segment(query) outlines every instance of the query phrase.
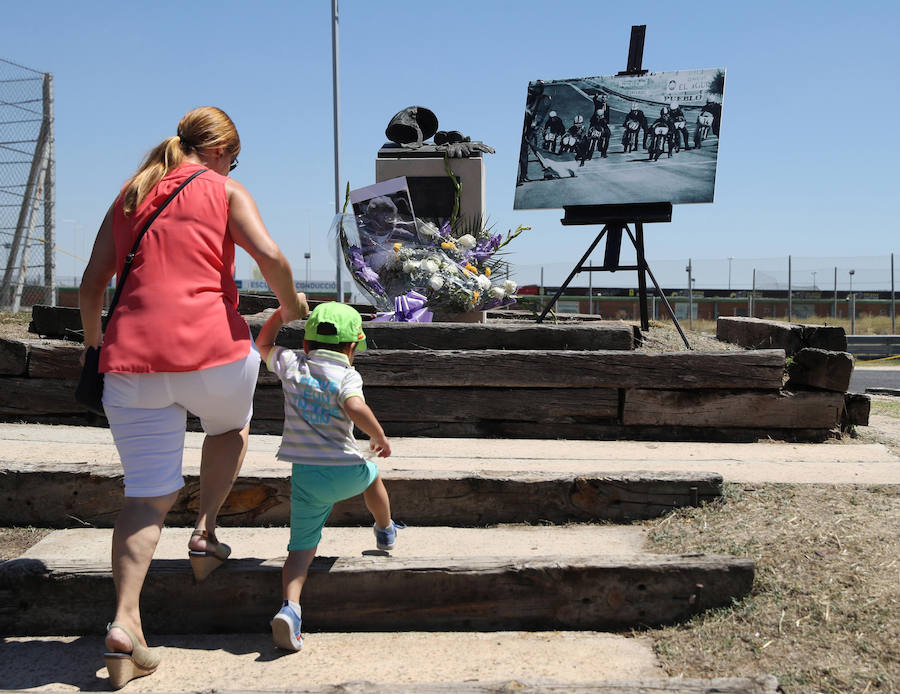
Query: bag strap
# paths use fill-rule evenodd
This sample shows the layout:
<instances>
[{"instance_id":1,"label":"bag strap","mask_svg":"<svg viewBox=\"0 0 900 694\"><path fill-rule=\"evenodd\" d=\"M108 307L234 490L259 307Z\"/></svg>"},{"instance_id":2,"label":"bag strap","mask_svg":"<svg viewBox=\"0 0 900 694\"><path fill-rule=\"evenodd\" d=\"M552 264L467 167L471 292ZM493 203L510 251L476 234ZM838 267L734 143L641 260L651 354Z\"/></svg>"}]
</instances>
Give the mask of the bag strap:
<instances>
[{"instance_id":1,"label":"bag strap","mask_svg":"<svg viewBox=\"0 0 900 694\"><path fill-rule=\"evenodd\" d=\"M116 290L112 299L106 315L103 321L103 328L105 329L119 300L126 279L132 266L137 250L142 239L158 216L188 183L201 174L207 171L207 169L200 169L185 180L163 203L153 214L147 222L137 237L130 251L125 257L123 270L120 277L117 281Z\"/></svg>"}]
</instances>

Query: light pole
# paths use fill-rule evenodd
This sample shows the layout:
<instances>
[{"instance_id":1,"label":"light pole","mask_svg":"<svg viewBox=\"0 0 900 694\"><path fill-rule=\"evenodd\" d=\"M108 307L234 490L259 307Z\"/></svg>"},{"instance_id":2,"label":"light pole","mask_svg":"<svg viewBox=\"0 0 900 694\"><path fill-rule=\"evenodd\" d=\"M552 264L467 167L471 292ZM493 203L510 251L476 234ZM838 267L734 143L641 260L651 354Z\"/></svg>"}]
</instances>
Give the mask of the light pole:
<instances>
[{"instance_id":1,"label":"light pole","mask_svg":"<svg viewBox=\"0 0 900 694\"><path fill-rule=\"evenodd\" d=\"M852 287L853 276L855 273L855 269L849 269L849 302L850 320L851 326L850 333L855 335L855 305Z\"/></svg>"},{"instance_id":2,"label":"light pole","mask_svg":"<svg viewBox=\"0 0 900 694\"><path fill-rule=\"evenodd\" d=\"M730 291L731 287L732 265L733 257L729 256L728 259L728 288Z\"/></svg>"},{"instance_id":3,"label":"light pole","mask_svg":"<svg viewBox=\"0 0 900 694\"><path fill-rule=\"evenodd\" d=\"M812 277L812 290L815 291L817 287L816 286L816 276L817 272L816 271L812 271L811 273Z\"/></svg>"},{"instance_id":4,"label":"light pole","mask_svg":"<svg viewBox=\"0 0 900 694\"><path fill-rule=\"evenodd\" d=\"M310 270L310 266L311 252L305 252L304 256L306 268L306 284L305 291L309 292L309 288L310 276L309 277Z\"/></svg>"}]
</instances>

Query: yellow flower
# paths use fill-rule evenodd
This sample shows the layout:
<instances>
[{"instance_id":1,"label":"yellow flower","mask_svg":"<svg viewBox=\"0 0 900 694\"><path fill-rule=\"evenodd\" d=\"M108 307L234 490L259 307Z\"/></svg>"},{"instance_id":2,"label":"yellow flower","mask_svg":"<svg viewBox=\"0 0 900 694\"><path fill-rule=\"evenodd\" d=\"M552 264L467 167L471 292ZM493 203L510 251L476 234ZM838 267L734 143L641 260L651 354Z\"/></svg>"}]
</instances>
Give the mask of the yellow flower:
<instances>
[{"instance_id":1,"label":"yellow flower","mask_svg":"<svg viewBox=\"0 0 900 694\"><path fill-rule=\"evenodd\" d=\"M488 267L486 267L484 271L485 276L490 277L491 273L491 269Z\"/></svg>"},{"instance_id":2,"label":"yellow flower","mask_svg":"<svg viewBox=\"0 0 900 694\"><path fill-rule=\"evenodd\" d=\"M468 263L463 267L467 270L472 273L477 275L478 271L476 267L470 263Z\"/></svg>"},{"instance_id":3,"label":"yellow flower","mask_svg":"<svg viewBox=\"0 0 900 694\"><path fill-rule=\"evenodd\" d=\"M452 242L446 241L441 243L441 247L444 249L456 249L456 245Z\"/></svg>"},{"instance_id":4,"label":"yellow flower","mask_svg":"<svg viewBox=\"0 0 900 694\"><path fill-rule=\"evenodd\" d=\"M402 247L402 243L400 242L396 242L395 244L394 242L393 248L394 252L399 252L400 248Z\"/></svg>"},{"instance_id":5,"label":"yellow flower","mask_svg":"<svg viewBox=\"0 0 900 694\"><path fill-rule=\"evenodd\" d=\"M474 303L478 300L480 296L480 292L478 292L477 290L473 292L473 299L472 303Z\"/></svg>"}]
</instances>

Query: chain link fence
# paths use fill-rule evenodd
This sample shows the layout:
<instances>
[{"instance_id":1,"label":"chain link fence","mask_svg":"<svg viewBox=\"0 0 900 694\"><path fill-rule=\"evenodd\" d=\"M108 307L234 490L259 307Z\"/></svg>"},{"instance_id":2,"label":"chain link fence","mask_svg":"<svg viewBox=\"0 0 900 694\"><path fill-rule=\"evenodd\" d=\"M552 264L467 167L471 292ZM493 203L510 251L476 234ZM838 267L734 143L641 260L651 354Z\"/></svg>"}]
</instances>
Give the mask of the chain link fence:
<instances>
[{"instance_id":1,"label":"chain link fence","mask_svg":"<svg viewBox=\"0 0 900 694\"><path fill-rule=\"evenodd\" d=\"M55 161L53 148L52 76L0 58L0 273L0 307L7 310L18 310L36 303L55 304L54 211Z\"/></svg>"}]
</instances>

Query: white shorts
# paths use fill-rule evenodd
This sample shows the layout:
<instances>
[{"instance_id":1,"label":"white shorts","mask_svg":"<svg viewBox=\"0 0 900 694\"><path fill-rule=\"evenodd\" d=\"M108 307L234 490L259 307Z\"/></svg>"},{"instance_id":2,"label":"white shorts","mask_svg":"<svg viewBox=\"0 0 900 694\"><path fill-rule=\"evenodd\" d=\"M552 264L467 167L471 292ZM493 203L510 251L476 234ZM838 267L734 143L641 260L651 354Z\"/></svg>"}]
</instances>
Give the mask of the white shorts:
<instances>
[{"instance_id":1,"label":"white shorts","mask_svg":"<svg viewBox=\"0 0 900 694\"><path fill-rule=\"evenodd\" d=\"M259 372L260 356L253 343L247 357L231 363L191 372L165 373L106 373L104 379L103 405L124 470L126 497L153 497L167 495L180 489L184 484L181 472L187 412L189 411L200 419L204 431L211 436L245 428L253 415L253 397Z\"/></svg>"}]
</instances>

